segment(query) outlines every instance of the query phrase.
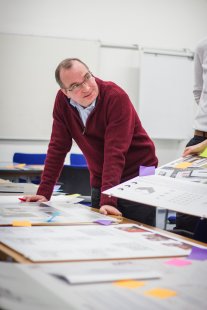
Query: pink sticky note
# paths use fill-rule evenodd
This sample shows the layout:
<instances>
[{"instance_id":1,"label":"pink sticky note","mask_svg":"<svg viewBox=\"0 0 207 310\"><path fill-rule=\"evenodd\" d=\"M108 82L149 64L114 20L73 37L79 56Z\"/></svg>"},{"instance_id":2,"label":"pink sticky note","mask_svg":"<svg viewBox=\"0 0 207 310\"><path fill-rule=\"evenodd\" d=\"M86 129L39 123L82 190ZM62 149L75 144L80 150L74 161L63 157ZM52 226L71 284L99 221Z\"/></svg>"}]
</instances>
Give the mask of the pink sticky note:
<instances>
[{"instance_id":1,"label":"pink sticky note","mask_svg":"<svg viewBox=\"0 0 207 310\"><path fill-rule=\"evenodd\" d=\"M165 262L167 264L181 267L184 266L191 264L192 264L192 262L188 260L182 259L178 259L174 258L170 260Z\"/></svg>"}]
</instances>

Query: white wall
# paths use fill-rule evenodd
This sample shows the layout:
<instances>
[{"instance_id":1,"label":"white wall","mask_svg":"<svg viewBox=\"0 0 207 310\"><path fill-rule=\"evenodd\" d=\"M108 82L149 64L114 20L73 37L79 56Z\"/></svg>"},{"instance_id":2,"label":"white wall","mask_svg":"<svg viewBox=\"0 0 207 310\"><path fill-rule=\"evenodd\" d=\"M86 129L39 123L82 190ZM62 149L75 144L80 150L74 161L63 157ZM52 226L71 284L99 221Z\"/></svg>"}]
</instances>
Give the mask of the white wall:
<instances>
[{"instance_id":1,"label":"white wall","mask_svg":"<svg viewBox=\"0 0 207 310\"><path fill-rule=\"evenodd\" d=\"M207 8L207 0L106 0L102 1L98 0L81 0L77 1L65 0L0 0L0 32L5 33L40 35L73 38L98 40L114 44L138 44L144 46L175 49L188 48L193 50L198 40L207 35L207 20L206 16ZM47 142L13 141L0 141L0 161L8 161L12 160L12 156L14 151L37 152L45 152L47 146ZM177 158L181 153L184 146L185 142L171 141L166 140L160 141L155 141L157 149L157 154L161 164Z\"/></svg>"}]
</instances>

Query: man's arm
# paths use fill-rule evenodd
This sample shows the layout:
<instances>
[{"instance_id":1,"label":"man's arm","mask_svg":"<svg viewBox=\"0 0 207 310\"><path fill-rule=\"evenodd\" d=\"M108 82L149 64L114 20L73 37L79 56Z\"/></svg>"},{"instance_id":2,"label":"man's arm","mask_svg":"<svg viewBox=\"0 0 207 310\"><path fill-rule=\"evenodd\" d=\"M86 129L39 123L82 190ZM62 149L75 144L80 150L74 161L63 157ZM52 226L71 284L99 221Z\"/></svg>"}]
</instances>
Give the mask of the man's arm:
<instances>
[{"instance_id":1,"label":"man's arm","mask_svg":"<svg viewBox=\"0 0 207 310\"><path fill-rule=\"evenodd\" d=\"M39 195L25 195L24 197L23 195L22 201L27 202L44 202L48 201L46 197Z\"/></svg>"},{"instance_id":2,"label":"man's arm","mask_svg":"<svg viewBox=\"0 0 207 310\"><path fill-rule=\"evenodd\" d=\"M102 174L102 184L101 191L108 189L116 185L120 184L122 174L125 166L126 154L130 146L134 130L134 111L131 103L127 95L123 91L123 93L115 95L113 94L110 99L110 103L108 106L108 110L106 122L107 122L104 139L104 158ZM105 195L101 194L101 198L100 205L103 206L105 205L110 206L116 206L117 200L115 197L109 197Z\"/></svg>"},{"instance_id":3,"label":"man's arm","mask_svg":"<svg viewBox=\"0 0 207 310\"><path fill-rule=\"evenodd\" d=\"M52 194L54 186L58 179L62 169L64 163L65 157L71 148L72 144L72 138L69 133L66 127L64 117L64 111L63 107L65 102L63 102L64 98L60 90L57 95L53 112L53 124L51 137L49 145L45 162L45 167L43 173L41 177L41 182L37 192L37 194L46 197L48 201Z\"/></svg>"}]
</instances>

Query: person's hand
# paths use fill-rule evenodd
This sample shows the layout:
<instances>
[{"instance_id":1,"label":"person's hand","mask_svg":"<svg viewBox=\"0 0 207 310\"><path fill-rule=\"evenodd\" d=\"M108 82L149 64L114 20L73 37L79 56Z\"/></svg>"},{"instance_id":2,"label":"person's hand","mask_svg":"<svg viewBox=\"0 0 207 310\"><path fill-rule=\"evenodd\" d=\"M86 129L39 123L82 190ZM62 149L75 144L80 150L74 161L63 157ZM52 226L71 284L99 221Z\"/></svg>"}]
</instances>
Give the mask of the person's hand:
<instances>
[{"instance_id":1,"label":"person's hand","mask_svg":"<svg viewBox=\"0 0 207 310\"><path fill-rule=\"evenodd\" d=\"M196 154L200 153L204 150L206 146L206 141L204 144L203 142L192 146L190 146L186 148L185 149L182 156L184 157L191 154Z\"/></svg>"},{"instance_id":2,"label":"person's hand","mask_svg":"<svg viewBox=\"0 0 207 310\"><path fill-rule=\"evenodd\" d=\"M101 205L100 212L101 213L105 215L109 215L122 216L122 213L116 208L112 206L108 205L103 205L102 207Z\"/></svg>"},{"instance_id":3,"label":"person's hand","mask_svg":"<svg viewBox=\"0 0 207 310\"><path fill-rule=\"evenodd\" d=\"M25 202L44 202L48 201L47 198L41 195L25 195L23 198Z\"/></svg>"}]
</instances>

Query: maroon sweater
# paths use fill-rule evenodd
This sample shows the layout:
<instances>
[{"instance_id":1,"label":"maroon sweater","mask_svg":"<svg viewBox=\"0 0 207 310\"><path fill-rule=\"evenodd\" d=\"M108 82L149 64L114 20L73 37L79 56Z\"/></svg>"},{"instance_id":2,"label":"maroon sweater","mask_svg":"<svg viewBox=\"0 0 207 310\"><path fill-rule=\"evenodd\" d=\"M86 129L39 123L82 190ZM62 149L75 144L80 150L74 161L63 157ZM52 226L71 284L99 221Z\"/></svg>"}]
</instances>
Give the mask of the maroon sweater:
<instances>
[{"instance_id":1,"label":"maroon sweater","mask_svg":"<svg viewBox=\"0 0 207 310\"><path fill-rule=\"evenodd\" d=\"M53 114L53 127L46 160L45 167L37 194L42 195L50 199L54 185L58 178L64 163L65 156L70 151L72 144L72 139L74 139L86 158L90 174L90 182L92 187L100 188L103 191L121 183L138 175L140 165L147 166L157 166L157 160L153 143L142 126L138 116L128 96L122 89L112 82L106 82L96 78L99 89L99 93L94 110L90 114L87 120L85 128L77 110L69 104L68 99L60 90L56 97ZM100 206L106 204L116 206L117 199L113 197L108 197L102 194Z\"/></svg>"}]
</instances>

